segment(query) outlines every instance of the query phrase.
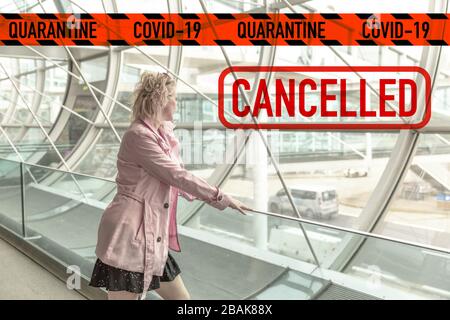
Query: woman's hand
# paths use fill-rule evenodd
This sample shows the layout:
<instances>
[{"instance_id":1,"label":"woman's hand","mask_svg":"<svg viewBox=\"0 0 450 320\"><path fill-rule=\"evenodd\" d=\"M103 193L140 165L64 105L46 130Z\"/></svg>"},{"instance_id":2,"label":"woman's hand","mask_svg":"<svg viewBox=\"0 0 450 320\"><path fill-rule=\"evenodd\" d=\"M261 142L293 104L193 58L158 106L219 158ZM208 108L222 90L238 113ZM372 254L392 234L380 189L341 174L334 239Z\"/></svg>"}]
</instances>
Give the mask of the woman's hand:
<instances>
[{"instance_id":1,"label":"woman's hand","mask_svg":"<svg viewBox=\"0 0 450 320\"><path fill-rule=\"evenodd\" d=\"M235 199L230 196L231 200L229 207L230 207L239 211L241 214L245 215L247 214L243 211L246 210L253 210L249 207L248 207L240 201L236 199Z\"/></svg>"}]
</instances>

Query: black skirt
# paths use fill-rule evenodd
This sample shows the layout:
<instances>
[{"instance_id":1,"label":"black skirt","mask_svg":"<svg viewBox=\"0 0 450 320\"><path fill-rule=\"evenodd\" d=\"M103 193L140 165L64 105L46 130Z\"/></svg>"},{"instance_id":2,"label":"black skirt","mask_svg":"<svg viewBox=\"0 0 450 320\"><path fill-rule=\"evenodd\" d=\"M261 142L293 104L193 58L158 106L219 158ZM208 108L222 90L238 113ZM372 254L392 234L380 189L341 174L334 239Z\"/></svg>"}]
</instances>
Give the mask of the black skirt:
<instances>
[{"instance_id":1,"label":"black skirt","mask_svg":"<svg viewBox=\"0 0 450 320\"><path fill-rule=\"evenodd\" d=\"M93 271L89 285L95 287L104 287L109 291L128 291L134 293L143 293L143 273L139 272L134 272L113 267L104 263L99 259L97 258ZM169 252L162 276L153 275L148 291L160 288L160 282L166 282L174 280L177 275L181 273L179 266Z\"/></svg>"}]
</instances>

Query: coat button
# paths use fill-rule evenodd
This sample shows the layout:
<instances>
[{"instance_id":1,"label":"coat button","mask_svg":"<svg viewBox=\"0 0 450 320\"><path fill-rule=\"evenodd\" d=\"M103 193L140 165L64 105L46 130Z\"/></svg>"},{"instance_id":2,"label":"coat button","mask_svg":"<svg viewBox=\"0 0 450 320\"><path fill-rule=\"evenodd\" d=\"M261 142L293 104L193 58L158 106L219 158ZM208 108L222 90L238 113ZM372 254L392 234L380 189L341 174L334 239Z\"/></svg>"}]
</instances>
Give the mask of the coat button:
<instances>
[{"instance_id":1,"label":"coat button","mask_svg":"<svg viewBox=\"0 0 450 320\"><path fill-rule=\"evenodd\" d=\"M164 203L164 208L168 208L169 206L169 204L168 203Z\"/></svg>"},{"instance_id":2,"label":"coat button","mask_svg":"<svg viewBox=\"0 0 450 320\"><path fill-rule=\"evenodd\" d=\"M161 237L158 237L157 240L157 242L161 242Z\"/></svg>"}]
</instances>

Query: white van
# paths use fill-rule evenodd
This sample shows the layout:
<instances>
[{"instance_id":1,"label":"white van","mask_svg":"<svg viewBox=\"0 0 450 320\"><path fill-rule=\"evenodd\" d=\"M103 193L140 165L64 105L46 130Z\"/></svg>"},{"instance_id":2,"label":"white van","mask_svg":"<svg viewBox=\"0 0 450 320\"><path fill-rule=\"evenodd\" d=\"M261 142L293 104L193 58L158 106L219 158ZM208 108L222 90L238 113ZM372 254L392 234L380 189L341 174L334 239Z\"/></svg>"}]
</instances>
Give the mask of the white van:
<instances>
[{"instance_id":1,"label":"white van","mask_svg":"<svg viewBox=\"0 0 450 320\"><path fill-rule=\"evenodd\" d=\"M296 185L289 187L291 194L299 212L304 217L321 219L324 218L329 219L334 215L338 214L338 197L336 189L326 186L310 186ZM293 215L294 211L291 205L284 189L280 189L274 196L270 197L268 206L270 211L275 213Z\"/></svg>"}]
</instances>

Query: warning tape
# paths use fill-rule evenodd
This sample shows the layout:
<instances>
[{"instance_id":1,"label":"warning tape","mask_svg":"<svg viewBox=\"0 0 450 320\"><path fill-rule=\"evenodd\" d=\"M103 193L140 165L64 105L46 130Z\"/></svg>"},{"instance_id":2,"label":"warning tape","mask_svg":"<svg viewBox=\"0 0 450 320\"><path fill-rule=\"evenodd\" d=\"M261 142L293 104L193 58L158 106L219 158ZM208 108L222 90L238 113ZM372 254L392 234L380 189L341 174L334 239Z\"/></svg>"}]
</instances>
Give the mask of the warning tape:
<instances>
[{"instance_id":1,"label":"warning tape","mask_svg":"<svg viewBox=\"0 0 450 320\"><path fill-rule=\"evenodd\" d=\"M133 46L190 46L209 45L246 46L271 46L275 45L288 46L331 46L446 46L450 43L449 14L437 13L383 13L379 14L363 13L356 14L346 13L321 13L301 14L279 13L198 14L194 13L174 14L135 13L131 14L120 13L102 14L56 14L4 13L0 15L0 45L73 46Z\"/></svg>"}]
</instances>

